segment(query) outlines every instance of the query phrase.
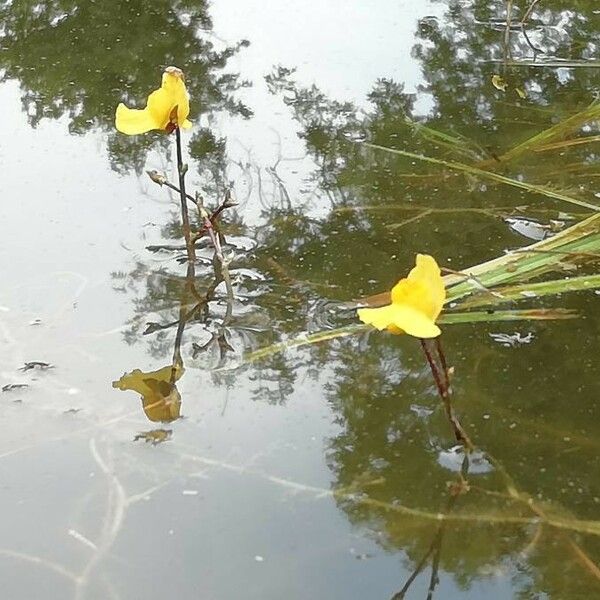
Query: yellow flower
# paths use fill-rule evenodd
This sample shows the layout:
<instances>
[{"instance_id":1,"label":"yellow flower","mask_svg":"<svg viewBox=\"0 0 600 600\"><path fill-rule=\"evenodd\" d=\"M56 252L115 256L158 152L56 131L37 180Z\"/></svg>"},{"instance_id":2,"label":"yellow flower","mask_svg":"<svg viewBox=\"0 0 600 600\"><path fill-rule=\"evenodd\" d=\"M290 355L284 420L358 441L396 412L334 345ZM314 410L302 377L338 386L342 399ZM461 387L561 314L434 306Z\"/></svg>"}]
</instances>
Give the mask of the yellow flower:
<instances>
[{"instance_id":1,"label":"yellow flower","mask_svg":"<svg viewBox=\"0 0 600 600\"><path fill-rule=\"evenodd\" d=\"M146 108L142 109L130 109L122 103L117 106L115 124L118 131L130 135L134 135L143 133L156 129L171 132L177 127L188 129L192 125L187 119L189 112L189 100L187 91L185 86L183 72L175 67L167 67L163 74L161 87L153 92L148 96Z\"/></svg>"},{"instance_id":2,"label":"yellow flower","mask_svg":"<svg viewBox=\"0 0 600 600\"><path fill-rule=\"evenodd\" d=\"M358 310L358 316L364 323L369 324L380 330L386 329L393 333L399 334L405 332L410 335L420 338L433 338L442 334L435 322L441 312L445 299L445 289L439 266L432 256L418 254L416 258L416 265L410 272L407 278L400 280L391 291L391 304L378 308L366 308Z\"/></svg>"}]
</instances>

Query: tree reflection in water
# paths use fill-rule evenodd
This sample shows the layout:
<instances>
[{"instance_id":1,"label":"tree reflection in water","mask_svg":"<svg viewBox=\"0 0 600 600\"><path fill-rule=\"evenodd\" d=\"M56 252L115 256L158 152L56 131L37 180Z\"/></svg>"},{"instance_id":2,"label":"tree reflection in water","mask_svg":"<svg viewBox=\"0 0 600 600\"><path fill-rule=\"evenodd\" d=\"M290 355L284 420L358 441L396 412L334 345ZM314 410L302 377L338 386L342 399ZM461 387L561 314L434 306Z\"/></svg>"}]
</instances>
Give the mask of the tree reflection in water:
<instances>
[{"instance_id":1,"label":"tree reflection in water","mask_svg":"<svg viewBox=\"0 0 600 600\"><path fill-rule=\"evenodd\" d=\"M161 412L147 414L154 422L178 417L180 364L212 371L215 384L234 377L245 350L279 338L353 318L342 302L391 287L417 251L428 251L458 270L525 242L504 223L507 217L565 221L580 218L584 211L470 176L369 149L362 142L465 163L593 201L598 160L593 144L532 146L523 143L591 104L599 71L583 62L592 59L600 16L585 0L547 0L527 18L527 40L519 24L528 3L513 3L515 14L507 37L503 5L482 0L450 2L444 20L422 19L413 53L421 63L424 81L417 94L408 94L399 82L378 79L369 95L370 110L330 98L317 88L297 85L292 69L276 68L266 82L286 102L315 167L309 182L328 203L328 213L318 220L294 199L264 207L260 229L249 228L236 213L223 220L232 253L233 305L228 307L211 263L212 252L199 242L197 265L176 250L165 267L141 260L130 273L114 275L135 298L125 339L129 344L145 340L154 360L170 360L163 377L150 372L141 378L148 397L159 397ZM455 451L427 369L415 349L403 339L372 335L312 346L249 366L256 399L283 404L304 376L317 380L342 432L328 441L327 462L333 475L334 499L351 523L370 533L386 551L401 552L409 569L419 576L430 565L429 586L433 593L439 572L450 573L461 589L493 577L511 577L516 597L581 598L598 585L597 482L589 476L599 468L597 408L590 400L598 377L600 344L595 320L531 327L537 343L505 353L489 343L486 325L445 331L446 352L455 370L456 407L474 442L498 459L465 469L460 452ZM4 79L19 79L30 124L66 115L75 134L95 128L107 131L110 158L115 170L143 169L149 150L164 150L166 138L156 135L124 140L111 132L115 102L139 100L155 83L156 64L185 64L197 124L201 115L222 110L250 116L233 94L243 82L221 71L239 46L219 51L196 30L211 27L205 2L55 2L3 4L1 11ZM226 142L216 132L197 127L189 149L214 199L228 186ZM594 310L587 295L569 300L587 316ZM179 224L171 221L162 230L166 242L179 236ZM567 61L561 69L530 64L541 58ZM396 598L404 597L415 578L399 583ZM493 74L507 83L505 92L492 85ZM587 123L587 135L598 134L595 122ZM149 43L145 32L160 32Z\"/></svg>"}]
</instances>

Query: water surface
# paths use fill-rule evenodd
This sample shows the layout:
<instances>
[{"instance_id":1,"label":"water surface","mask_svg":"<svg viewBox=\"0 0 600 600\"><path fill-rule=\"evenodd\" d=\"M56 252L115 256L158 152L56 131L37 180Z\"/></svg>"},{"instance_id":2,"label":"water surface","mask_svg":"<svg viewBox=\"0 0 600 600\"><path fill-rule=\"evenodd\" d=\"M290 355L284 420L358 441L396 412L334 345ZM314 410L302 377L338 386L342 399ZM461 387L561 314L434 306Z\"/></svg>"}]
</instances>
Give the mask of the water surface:
<instances>
[{"instance_id":1,"label":"water surface","mask_svg":"<svg viewBox=\"0 0 600 600\"><path fill-rule=\"evenodd\" d=\"M521 28L526 3L516 3L507 35L505 7L496 2L308 2L159 2L63 1L1 3L0 104L3 108L0 285L0 381L17 386L2 393L0 571L7 599L210 598L397 598L409 582L405 598L479 599L594 597L600 593L598 519L599 510L598 295L591 290L544 300L525 298L526 306L576 308L578 320L451 325L443 329L444 349L452 368L455 409L480 451L471 462L468 491L454 495L461 459L416 339L366 333L280 352L244 365L247 352L291 337L356 322L347 301L389 289L411 266L416 252L430 252L445 268L465 269L583 218L591 211L534 193L368 149L363 142L480 166L598 204L598 142L531 151L506 164L501 159L512 147L591 105L600 84L597 56L600 14L592 0L541 2ZM182 403L145 410L137 392L115 389L111 383L135 368L146 374L170 367L186 289L185 252L151 246L181 246L177 198L150 182L143 171L156 168L174 178L172 138L158 132L129 139L114 131L113 114L118 101L141 104L170 63L185 69L195 127L185 135L190 184L214 207L230 186L240 205L222 219L236 297L228 320L223 283L185 327L180 347L185 366L174 391ZM199 250L195 287L205 294L214 281L209 247ZM423 125L462 141L459 149L427 134ZM573 133L597 136L597 122ZM51 367L18 370L32 360ZM491 83L493 75L502 76L504 91Z\"/></svg>"}]
</instances>

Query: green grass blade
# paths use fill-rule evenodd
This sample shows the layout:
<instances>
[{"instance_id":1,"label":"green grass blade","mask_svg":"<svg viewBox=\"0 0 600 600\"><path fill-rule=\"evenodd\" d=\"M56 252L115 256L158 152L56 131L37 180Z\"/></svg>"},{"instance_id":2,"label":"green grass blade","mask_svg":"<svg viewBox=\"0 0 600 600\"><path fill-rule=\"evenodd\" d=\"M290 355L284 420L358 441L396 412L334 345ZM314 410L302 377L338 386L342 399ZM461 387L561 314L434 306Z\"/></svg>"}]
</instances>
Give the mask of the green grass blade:
<instances>
[{"instance_id":1,"label":"green grass blade","mask_svg":"<svg viewBox=\"0 0 600 600\"><path fill-rule=\"evenodd\" d=\"M475 142L463 136L449 134L413 120L407 117L405 121L412 129L414 134L418 135L423 139L449 149L459 154L467 156L473 159L477 159L486 154Z\"/></svg>"},{"instance_id":2,"label":"green grass blade","mask_svg":"<svg viewBox=\"0 0 600 600\"><path fill-rule=\"evenodd\" d=\"M452 312L442 313L438 321L439 325L448 325L474 323L524 320L553 320L574 318L579 315L574 311L563 309L524 309L520 310L486 311ZM241 364L249 364L268 357L291 349L328 341L339 338L346 337L370 330L374 331L372 327L361 323L357 323L338 328L308 334L304 333L284 341L278 342L262 348L246 353Z\"/></svg>"},{"instance_id":3,"label":"green grass blade","mask_svg":"<svg viewBox=\"0 0 600 600\"><path fill-rule=\"evenodd\" d=\"M585 109L531 137L513 148L499 157L501 161L509 161L529 151L554 141L562 138L578 130L588 122L600 119L600 102L594 102Z\"/></svg>"},{"instance_id":4,"label":"green grass blade","mask_svg":"<svg viewBox=\"0 0 600 600\"><path fill-rule=\"evenodd\" d=\"M351 335L370 329L370 326L360 323L350 325L330 330L319 331L311 334L303 333L284 341L278 342L262 348L246 353L243 360L243 364L251 363L266 357L294 348L317 343Z\"/></svg>"},{"instance_id":5,"label":"green grass blade","mask_svg":"<svg viewBox=\"0 0 600 600\"><path fill-rule=\"evenodd\" d=\"M494 172L485 170L466 164L453 161L448 161L406 151L394 149L366 142L361 142L366 146L373 149L382 151L433 164L454 170L465 172L473 176L505 184L549 197L554 199L559 200L596 211L600 211L600 206L595 205L569 196L560 192L544 187L509 178Z\"/></svg>"},{"instance_id":6,"label":"green grass blade","mask_svg":"<svg viewBox=\"0 0 600 600\"><path fill-rule=\"evenodd\" d=\"M556 295L567 292L580 291L595 289L600 289L600 274L572 277L555 280L532 283L524 283L516 285L497 288L493 290L503 297L492 296L488 293L475 295L460 304L460 308L495 305L522 300L526 298Z\"/></svg>"},{"instance_id":7,"label":"green grass blade","mask_svg":"<svg viewBox=\"0 0 600 600\"><path fill-rule=\"evenodd\" d=\"M446 287L448 291L447 303L456 301L474 292L480 292L482 287L491 288L496 286L512 284L554 270L561 270L560 260L568 260L572 262L580 262L600 254L600 214L595 214L552 237L467 269L462 270L470 279L460 275L448 275L444 277Z\"/></svg>"},{"instance_id":8,"label":"green grass blade","mask_svg":"<svg viewBox=\"0 0 600 600\"><path fill-rule=\"evenodd\" d=\"M442 325L447 325L471 323L528 320L557 320L577 318L580 315L574 310L557 308L559 309L536 309L504 310L500 311L492 310L479 311L449 312L443 313L438 321Z\"/></svg>"}]
</instances>

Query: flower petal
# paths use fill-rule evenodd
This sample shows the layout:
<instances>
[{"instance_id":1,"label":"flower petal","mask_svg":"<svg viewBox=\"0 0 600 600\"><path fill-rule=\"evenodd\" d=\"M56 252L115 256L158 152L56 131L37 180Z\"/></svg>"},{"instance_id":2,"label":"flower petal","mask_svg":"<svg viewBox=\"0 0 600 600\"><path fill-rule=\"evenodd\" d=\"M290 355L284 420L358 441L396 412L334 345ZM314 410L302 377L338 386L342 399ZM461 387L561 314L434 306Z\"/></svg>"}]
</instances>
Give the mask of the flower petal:
<instances>
[{"instance_id":1,"label":"flower petal","mask_svg":"<svg viewBox=\"0 0 600 600\"><path fill-rule=\"evenodd\" d=\"M407 278L400 280L391 291L392 304L405 305L423 313L434 322L441 312L446 296L444 284L439 267L433 257L419 254L416 258L416 266L412 269Z\"/></svg>"},{"instance_id":2,"label":"flower petal","mask_svg":"<svg viewBox=\"0 0 600 600\"><path fill-rule=\"evenodd\" d=\"M130 135L134 135L144 133L154 129L158 129L162 127L157 121L153 114L147 109L141 110L131 109L122 104L118 105L116 112L115 125L118 131Z\"/></svg>"},{"instance_id":3,"label":"flower petal","mask_svg":"<svg viewBox=\"0 0 600 600\"><path fill-rule=\"evenodd\" d=\"M149 95L146 108L152 115L157 124L156 129L166 129L171 119L171 114L176 105L176 100L169 91L162 87L160 89L156 90Z\"/></svg>"},{"instance_id":4,"label":"flower petal","mask_svg":"<svg viewBox=\"0 0 600 600\"><path fill-rule=\"evenodd\" d=\"M400 333L400 330L410 335L420 338L433 338L439 336L441 332L439 328L435 323L433 319L428 318L426 314L409 306L403 305L392 304L384 307L373 309L358 309L358 316L364 323L369 324L380 330L389 329L394 333Z\"/></svg>"},{"instance_id":5,"label":"flower petal","mask_svg":"<svg viewBox=\"0 0 600 600\"><path fill-rule=\"evenodd\" d=\"M182 74L177 68L173 70L168 70L163 73L161 88L169 99L170 105L170 109L177 107L176 119L178 125L183 126L189 114L189 100Z\"/></svg>"},{"instance_id":6,"label":"flower petal","mask_svg":"<svg viewBox=\"0 0 600 600\"><path fill-rule=\"evenodd\" d=\"M183 128L189 129L192 125L187 119L189 112L189 100L182 73L179 69L171 68L163 73L161 87L153 92L148 96L146 108L142 110L130 109L121 103L117 108L115 123L117 129L123 133L131 135L141 134L154 129L166 130L172 121Z\"/></svg>"}]
</instances>

